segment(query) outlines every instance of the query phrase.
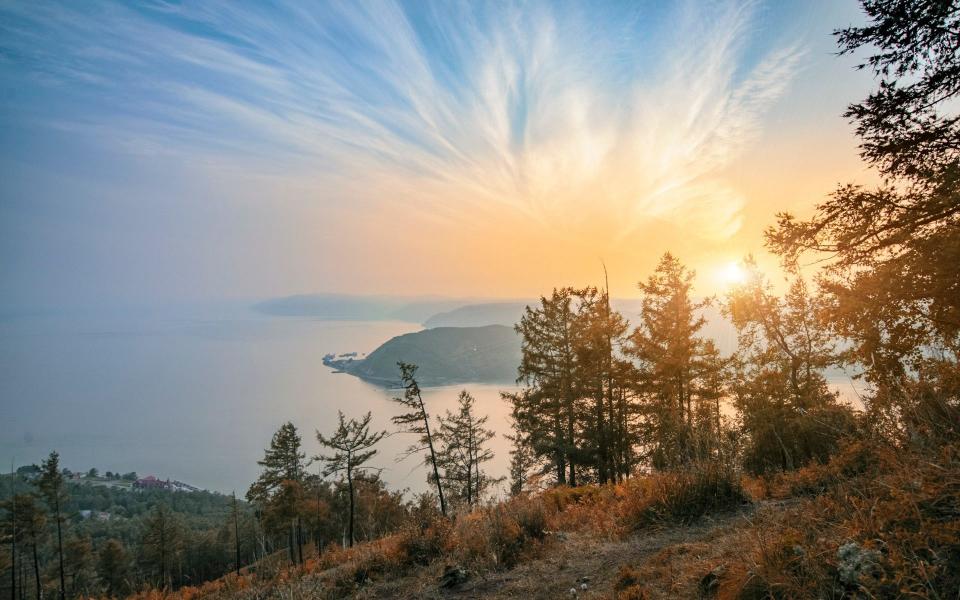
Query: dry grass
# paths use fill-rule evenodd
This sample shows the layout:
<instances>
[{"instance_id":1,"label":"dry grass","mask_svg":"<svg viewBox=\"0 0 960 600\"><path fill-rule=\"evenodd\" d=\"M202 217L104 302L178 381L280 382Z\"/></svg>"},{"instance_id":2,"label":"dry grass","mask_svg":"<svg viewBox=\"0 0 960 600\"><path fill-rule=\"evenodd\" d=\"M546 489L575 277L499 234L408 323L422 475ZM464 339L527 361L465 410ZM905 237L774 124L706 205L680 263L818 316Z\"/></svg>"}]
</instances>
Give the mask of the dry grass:
<instances>
[{"instance_id":1,"label":"dry grass","mask_svg":"<svg viewBox=\"0 0 960 600\"><path fill-rule=\"evenodd\" d=\"M713 597L718 599L815 598L922 598L939 599L960 597L960 449L947 443L936 456L897 451L889 447L853 443L828 464L808 467L792 474L749 485L767 499L752 520L719 533L717 537L669 547L637 565L629 565L622 572L615 599L642 592L653 598Z\"/></svg>"},{"instance_id":2,"label":"dry grass","mask_svg":"<svg viewBox=\"0 0 960 600\"><path fill-rule=\"evenodd\" d=\"M393 582L390 589L417 598L423 590L436 590L436 579L446 565L460 565L474 576L543 572L529 566L549 562L554 555L575 561L578 551L596 556L598 548L623 547L636 539L651 540L648 551L637 555L615 578L608 570L605 582L592 582L590 597L602 592L618 599L711 597L720 599L876 597L957 598L960 593L960 447L945 443L936 454L912 452L858 442L850 444L826 465L814 465L784 476L741 480L731 471L708 466L682 473L664 473L635 479L621 485L559 488L485 507L452 520L426 519L381 540L346 549L334 548L297 569L263 570L256 575L230 576L197 588L185 588L176 595L182 598L334 598L368 593L376 582ZM710 518L689 529L686 525L703 516L744 504L748 495L757 500L756 509L726 515L715 526ZM163 600L163 594L152 592L138 596L143 600ZM404 585L421 586L409 594Z\"/></svg>"}]
</instances>

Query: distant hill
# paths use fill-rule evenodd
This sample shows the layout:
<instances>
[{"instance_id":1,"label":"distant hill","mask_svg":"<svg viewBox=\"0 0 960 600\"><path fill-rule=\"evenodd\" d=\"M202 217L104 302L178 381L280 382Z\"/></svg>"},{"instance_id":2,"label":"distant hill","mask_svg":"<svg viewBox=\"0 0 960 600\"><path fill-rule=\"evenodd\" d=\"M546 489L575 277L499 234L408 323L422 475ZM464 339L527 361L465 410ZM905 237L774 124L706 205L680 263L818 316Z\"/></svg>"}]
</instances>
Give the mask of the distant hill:
<instances>
[{"instance_id":1,"label":"distant hill","mask_svg":"<svg viewBox=\"0 0 960 600\"><path fill-rule=\"evenodd\" d=\"M420 323L436 313L453 309L471 303L470 299L433 298L429 297L418 298L385 296L369 296L338 294L307 294L271 299L254 305L254 309L261 313L278 316L302 316L333 320L366 320L371 321L396 320Z\"/></svg>"},{"instance_id":2,"label":"distant hill","mask_svg":"<svg viewBox=\"0 0 960 600\"><path fill-rule=\"evenodd\" d=\"M525 306L539 306L539 300L518 301L470 304L435 314L422 323L426 328L445 327L477 327L496 324L512 328L523 317ZM730 354L736 350L736 332L732 325L722 314L717 306L710 306L702 312L706 322L701 332L702 336L713 340L724 354ZM612 303L613 309L621 313L630 323L632 328L639 324L639 314L642 308L642 300L636 299L613 298Z\"/></svg>"},{"instance_id":3,"label":"distant hill","mask_svg":"<svg viewBox=\"0 0 960 600\"><path fill-rule=\"evenodd\" d=\"M471 382L498 383L513 383L521 358L520 339L510 327L499 325L480 327L439 327L394 337L383 344L362 360L327 360L327 365L369 381L385 385L399 385L397 362L402 361L419 365L418 380L421 385L432 386Z\"/></svg>"},{"instance_id":4,"label":"distant hill","mask_svg":"<svg viewBox=\"0 0 960 600\"><path fill-rule=\"evenodd\" d=\"M478 327L488 325L498 325L513 327L520 319L526 306L532 303L531 301L518 301L516 302L502 302L467 305L433 315L422 324L427 328L446 327Z\"/></svg>"}]
</instances>

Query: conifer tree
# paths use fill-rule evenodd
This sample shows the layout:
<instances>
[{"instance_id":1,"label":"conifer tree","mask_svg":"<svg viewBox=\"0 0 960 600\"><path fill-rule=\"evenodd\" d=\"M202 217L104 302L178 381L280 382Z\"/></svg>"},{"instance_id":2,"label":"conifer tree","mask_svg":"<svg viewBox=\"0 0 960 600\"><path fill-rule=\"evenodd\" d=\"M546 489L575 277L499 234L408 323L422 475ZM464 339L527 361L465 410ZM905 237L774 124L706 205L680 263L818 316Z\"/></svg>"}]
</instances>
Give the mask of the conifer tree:
<instances>
[{"instance_id":1,"label":"conifer tree","mask_svg":"<svg viewBox=\"0 0 960 600\"><path fill-rule=\"evenodd\" d=\"M404 432L419 435L419 445L412 445L407 452L411 454L422 452L428 453L424 463L432 468L432 476L427 478L436 484L442 516L447 516L447 508L439 472L438 458L434 442L434 438L430 429L430 418L423 401L420 389L415 377L417 366L399 361L398 366L400 370L402 384L405 390L403 398L394 396L393 400L409 411L400 415L393 417L392 421L401 427Z\"/></svg>"},{"instance_id":2,"label":"conifer tree","mask_svg":"<svg viewBox=\"0 0 960 600\"><path fill-rule=\"evenodd\" d=\"M629 325L619 313L611 309L608 293L591 287L577 292L578 305L573 328L574 351L576 356L575 373L580 394L580 408L576 411L582 421L580 447L584 456L581 460L593 467L597 480L601 483L620 480L629 474L633 462L631 448L635 440L634 411L630 391L635 379L633 365L621 356Z\"/></svg>"},{"instance_id":3,"label":"conifer tree","mask_svg":"<svg viewBox=\"0 0 960 600\"><path fill-rule=\"evenodd\" d=\"M838 438L850 430L853 421L848 409L839 405L835 394L830 392L823 371L838 361L836 342L817 315L823 313L822 300L810 294L803 279L796 276L783 299L775 295L752 261L748 259L747 264L750 275L747 282L730 292L725 310L738 330L739 347L736 362L737 379L733 395L750 441L743 460L751 471L787 470L800 467L812 459L825 461L836 447Z\"/></svg>"},{"instance_id":4,"label":"conifer tree","mask_svg":"<svg viewBox=\"0 0 960 600\"><path fill-rule=\"evenodd\" d=\"M694 419L694 406L697 401L696 388L697 371L695 365L702 354L704 340L697 335L706 321L700 312L709 305L709 300L693 301L691 291L695 274L687 269L671 253L665 253L661 259L653 275L639 285L643 298L639 325L630 336L629 354L638 361L638 390L645 399L646 413L654 465L658 467L673 467L688 463L695 458L696 449Z\"/></svg>"},{"instance_id":5,"label":"conifer tree","mask_svg":"<svg viewBox=\"0 0 960 600\"><path fill-rule=\"evenodd\" d=\"M159 577L159 585L161 589L165 589L169 586L170 567L181 551L182 543L182 533L180 523L176 517L164 503L158 503L144 521L144 528L141 540L141 547L147 560L157 569Z\"/></svg>"},{"instance_id":6,"label":"conifer tree","mask_svg":"<svg viewBox=\"0 0 960 600\"><path fill-rule=\"evenodd\" d=\"M97 572L107 597L115 597L123 595L129 591L130 565L130 558L122 542L116 539L107 539L100 547L97 557Z\"/></svg>"},{"instance_id":7,"label":"conifer tree","mask_svg":"<svg viewBox=\"0 0 960 600\"><path fill-rule=\"evenodd\" d=\"M276 530L287 529L288 547L292 562L302 561L302 526L300 517L299 504L303 496L302 488L305 475L305 454L302 450L301 438L296 428L290 421L281 426L272 438L270 447L266 449L264 459L257 463L263 468L260 475L247 494L247 499L267 511L268 521L274 524Z\"/></svg>"},{"instance_id":8,"label":"conifer tree","mask_svg":"<svg viewBox=\"0 0 960 600\"><path fill-rule=\"evenodd\" d=\"M49 508L53 511L57 532L57 544L59 571L60 599L64 600L66 595L64 565L64 558L61 507L67 498L62 474L60 470L58 453L54 451L41 463L41 471L37 484Z\"/></svg>"},{"instance_id":9,"label":"conifer tree","mask_svg":"<svg viewBox=\"0 0 960 600\"><path fill-rule=\"evenodd\" d=\"M903 435L905 440L922 438L921 432L939 431L956 437L960 420L960 119L957 100L960 95L960 48L957 44L960 10L956 1L861 0L868 22L834 32L843 55L866 50L868 54L857 68L872 71L879 85L865 100L850 105L845 115L856 125L862 157L882 177L880 186L842 185L804 220L787 213L778 214L778 223L766 232L768 247L780 255L790 270L812 261L824 264L819 283L829 309L831 332L850 341L850 364L862 370L874 389L866 399L872 425L880 424L885 434Z\"/></svg>"},{"instance_id":10,"label":"conifer tree","mask_svg":"<svg viewBox=\"0 0 960 600\"><path fill-rule=\"evenodd\" d=\"M9 499L0 503L0 507L7 515L5 522L5 532L10 536L14 556L18 552L22 555L24 546L28 546L30 552L35 586L36 598L42 598L43 594L39 548L43 540L46 523L45 512L38 502L35 494L15 493ZM21 580L20 585L14 585L14 589L19 587L21 595L25 595L25 587Z\"/></svg>"},{"instance_id":11,"label":"conifer tree","mask_svg":"<svg viewBox=\"0 0 960 600\"><path fill-rule=\"evenodd\" d=\"M239 513L239 508L235 492L231 497L231 518L233 527L234 549L234 556L235 570L238 577L240 574L241 563L240 544Z\"/></svg>"},{"instance_id":12,"label":"conifer tree","mask_svg":"<svg viewBox=\"0 0 960 600\"><path fill-rule=\"evenodd\" d=\"M466 502L468 510L473 508L481 499L484 492L494 481L481 470L481 465L493 459L494 454L486 445L495 435L493 431L485 428L488 416L479 417L474 413L475 399L464 389L459 395L458 400L459 407L456 413L446 412L445 416L439 418L439 428L436 435L440 446L439 454L444 473L443 477L454 499Z\"/></svg>"},{"instance_id":13,"label":"conifer tree","mask_svg":"<svg viewBox=\"0 0 960 600\"><path fill-rule=\"evenodd\" d=\"M370 424L372 416L370 411L359 420L353 419L345 420L343 413L338 411L338 427L332 436L327 437L318 432L316 433L319 443L333 451L331 455L322 455L315 457L326 465L323 471L324 476L342 473L347 481L349 500L348 537L351 548L355 538L354 531L355 511L354 477L357 472L365 468L364 464L378 453L374 446L385 436L386 432L370 432Z\"/></svg>"},{"instance_id":14,"label":"conifer tree","mask_svg":"<svg viewBox=\"0 0 960 600\"><path fill-rule=\"evenodd\" d=\"M91 536L74 536L69 537L64 547L64 557L65 569L69 575L69 593L71 597L87 598L99 595L99 589L95 567L95 556Z\"/></svg>"},{"instance_id":15,"label":"conifer tree","mask_svg":"<svg viewBox=\"0 0 960 600\"><path fill-rule=\"evenodd\" d=\"M514 415L511 421L512 433L504 436L511 442L509 474L509 492L511 496L516 496L524 492L528 477L535 466L535 459L531 450L528 438ZM502 392L501 396L504 401L510 402L512 406L516 407L515 394Z\"/></svg>"},{"instance_id":16,"label":"conifer tree","mask_svg":"<svg viewBox=\"0 0 960 600\"><path fill-rule=\"evenodd\" d=\"M522 336L522 360L518 372L518 383L525 383L526 389L512 397L514 416L524 433L534 456L550 461L559 485L576 485L577 462L580 457L577 446L578 404L577 380L575 371L576 361L573 333L575 314L573 304L578 293L572 288L554 289L550 298L542 297L538 307L527 307L515 330Z\"/></svg>"}]
</instances>

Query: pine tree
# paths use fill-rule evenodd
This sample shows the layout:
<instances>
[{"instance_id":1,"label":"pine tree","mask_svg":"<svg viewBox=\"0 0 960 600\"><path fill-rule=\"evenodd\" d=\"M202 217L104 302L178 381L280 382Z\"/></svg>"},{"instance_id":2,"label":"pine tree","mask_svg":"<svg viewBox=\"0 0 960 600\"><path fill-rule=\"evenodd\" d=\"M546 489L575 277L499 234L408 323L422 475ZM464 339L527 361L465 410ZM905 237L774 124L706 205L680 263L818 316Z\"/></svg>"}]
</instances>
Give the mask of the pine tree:
<instances>
[{"instance_id":1,"label":"pine tree","mask_svg":"<svg viewBox=\"0 0 960 600\"><path fill-rule=\"evenodd\" d=\"M850 364L862 369L873 390L866 399L872 425L880 423L881 432L917 441L935 431L954 438L960 421L960 163L960 115L957 110L960 93L960 53L957 42L960 8L954 1L861 0L867 23L835 31L842 55L866 49L869 53L857 68L871 70L879 85L865 100L849 106L845 115L856 124L862 158L881 175L881 186L842 185L805 220L784 212L778 215L778 223L766 232L768 247L782 257L786 266L795 271L803 261L823 262L819 285L829 308L832 333L849 341Z\"/></svg>"},{"instance_id":2,"label":"pine tree","mask_svg":"<svg viewBox=\"0 0 960 600\"><path fill-rule=\"evenodd\" d=\"M29 545L34 578L36 597L42 600L43 594L39 548L43 540L46 523L45 512L38 502L34 494L14 493L9 499L0 503L0 507L7 515L5 522L5 531L11 538L12 549L15 557L18 551L23 554L22 546ZM22 595L26 592L22 581L18 586Z\"/></svg>"},{"instance_id":3,"label":"pine tree","mask_svg":"<svg viewBox=\"0 0 960 600\"><path fill-rule=\"evenodd\" d=\"M131 560L122 542L116 539L107 539L100 547L97 557L97 572L107 597L117 597L126 594L130 588L130 570Z\"/></svg>"},{"instance_id":4,"label":"pine tree","mask_svg":"<svg viewBox=\"0 0 960 600\"><path fill-rule=\"evenodd\" d=\"M332 455L317 455L316 459L325 463L324 476L342 473L347 481L349 500L349 513L348 530L349 544L352 548L355 538L354 532L355 512L354 477L357 471L364 469L364 464L377 454L377 450L373 448L386 434L386 432L370 432L370 424L372 416L370 411L359 420L354 419L346 420L342 412L338 412L338 428L331 437L326 437L317 431L317 438L320 444L334 451Z\"/></svg>"},{"instance_id":5,"label":"pine tree","mask_svg":"<svg viewBox=\"0 0 960 600\"><path fill-rule=\"evenodd\" d=\"M66 493L63 476L60 470L58 453L54 451L50 453L49 457L42 462L40 476L36 482L49 508L53 511L57 532L57 544L59 569L60 599L64 600L66 595L64 567L64 556L61 508L66 500Z\"/></svg>"},{"instance_id":6,"label":"pine tree","mask_svg":"<svg viewBox=\"0 0 960 600\"><path fill-rule=\"evenodd\" d=\"M576 412L582 421L580 446L582 456L581 461L593 468L597 481L604 483L623 480L632 470L632 447L636 439L635 412L630 391L634 384L635 376L633 365L621 356L629 325L619 313L611 309L608 293L591 287L577 292L578 305L572 330L575 358L575 376L578 382L580 408Z\"/></svg>"},{"instance_id":7,"label":"pine tree","mask_svg":"<svg viewBox=\"0 0 960 600\"><path fill-rule=\"evenodd\" d=\"M95 566L95 557L91 538L87 536L71 536L67 541L64 547L64 559L65 569L69 574L70 585L69 594L73 597L87 598L99 595L99 589Z\"/></svg>"},{"instance_id":8,"label":"pine tree","mask_svg":"<svg viewBox=\"0 0 960 600\"><path fill-rule=\"evenodd\" d=\"M240 513L236 495L234 492L231 496L231 518L233 527L234 553L235 570L238 577L240 574L241 563L240 540L239 513Z\"/></svg>"},{"instance_id":9,"label":"pine tree","mask_svg":"<svg viewBox=\"0 0 960 600\"><path fill-rule=\"evenodd\" d=\"M305 477L305 454L302 450L302 441L297 429L290 421L281 426L272 438L270 447L266 449L264 459L257 463L263 468L257 481L251 486L247 494L248 501L255 503L267 513L268 520L277 531L286 529L291 562L303 562L302 545L302 527L299 504L303 496L303 484ZM282 519L289 519L288 523Z\"/></svg>"},{"instance_id":10,"label":"pine tree","mask_svg":"<svg viewBox=\"0 0 960 600\"><path fill-rule=\"evenodd\" d=\"M159 586L162 590L169 586L170 568L174 561L180 554L182 543L182 529L177 518L164 503L160 503L155 506L144 522L144 527L141 539L141 547L146 558L157 570L159 577Z\"/></svg>"},{"instance_id":11,"label":"pine tree","mask_svg":"<svg viewBox=\"0 0 960 600\"><path fill-rule=\"evenodd\" d=\"M420 389L415 377L417 366L399 361L398 366L400 370L402 384L405 391L403 398L394 396L393 400L409 411L400 415L393 417L392 422L400 427L403 432L419 435L419 445L412 445L407 452L411 454L422 452L428 453L424 463L432 468L432 475L427 479L436 484L442 516L447 516L447 508L439 472L438 458L430 428L430 418L423 401Z\"/></svg>"}]
</instances>

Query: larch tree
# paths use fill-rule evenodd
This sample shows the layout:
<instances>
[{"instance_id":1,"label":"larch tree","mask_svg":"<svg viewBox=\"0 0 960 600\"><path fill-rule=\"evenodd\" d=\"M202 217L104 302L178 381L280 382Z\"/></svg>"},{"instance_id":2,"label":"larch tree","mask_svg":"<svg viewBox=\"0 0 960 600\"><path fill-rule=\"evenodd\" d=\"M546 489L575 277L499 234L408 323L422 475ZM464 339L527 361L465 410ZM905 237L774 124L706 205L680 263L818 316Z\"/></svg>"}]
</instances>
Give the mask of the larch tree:
<instances>
[{"instance_id":1,"label":"larch tree","mask_svg":"<svg viewBox=\"0 0 960 600\"><path fill-rule=\"evenodd\" d=\"M481 500L485 491L495 480L491 478L481 469L481 465L493 459L494 453L485 445L496 435L493 431L486 428L487 416L477 416L475 412L475 399L464 389L458 396L458 410L454 413L447 411L445 415L439 418L439 427L437 433L440 461L444 472L443 477L453 498L465 503L469 511Z\"/></svg>"},{"instance_id":2,"label":"larch tree","mask_svg":"<svg viewBox=\"0 0 960 600\"><path fill-rule=\"evenodd\" d=\"M428 478L436 487L442 515L447 516L447 507L439 472L438 457L430 427L430 417L426 409L416 377L417 365L399 362L398 366L404 391L404 397L394 397L393 400L408 411L392 418L393 423L401 427L401 431L419 436L419 443L411 446L408 451L409 455L426 451L425 464L431 468L432 472Z\"/></svg>"},{"instance_id":3,"label":"larch tree","mask_svg":"<svg viewBox=\"0 0 960 600\"><path fill-rule=\"evenodd\" d=\"M698 334L706 322L700 311L709 306L710 300L693 301L691 291L695 274L687 269L671 253L665 253L651 277L638 285L643 295L639 326L630 335L628 352L638 363L638 393L642 396L646 407L645 417L654 466L667 468L689 463L695 458L696 449L695 438L694 407L697 402L697 363L703 357L704 341Z\"/></svg>"},{"instance_id":4,"label":"larch tree","mask_svg":"<svg viewBox=\"0 0 960 600\"><path fill-rule=\"evenodd\" d=\"M725 311L738 331L738 352L735 358L735 383L733 395L749 440L744 457L745 466L756 473L797 468L814 459L825 461L836 448L839 437L850 431L853 420L849 410L839 404L835 394L830 391L823 371L839 361L835 340L822 321L823 308L821 299L810 293L803 278L796 276L783 298L777 297L750 259L747 259L749 279L729 292Z\"/></svg>"},{"instance_id":5,"label":"larch tree","mask_svg":"<svg viewBox=\"0 0 960 600\"><path fill-rule=\"evenodd\" d=\"M576 485L579 454L576 441L578 435L576 360L573 334L577 291L571 288L554 289L550 298L542 297L539 306L528 307L515 329L521 337L522 358L517 381L526 387L520 392L509 396L518 425L524 432L534 456L550 462L558 485Z\"/></svg>"},{"instance_id":6,"label":"larch tree","mask_svg":"<svg viewBox=\"0 0 960 600\"><path fill-rule=\"evenodd\" d=\"M340 473L346 478L349 499L348 536L350 547L354 545L355 502L354 479L357 472L367 467L363 467L378 451L373 447L385 436L386 432L371 432L370 427L372 416L371 412L366 413L361 419L345 419L343 413L338 411L338 428L329 438L317 431L317 439L321 445L333 451L330 455L317 455L316 459L326 464L323 470L324 477Z\"/></svg>"}]
</instances>

